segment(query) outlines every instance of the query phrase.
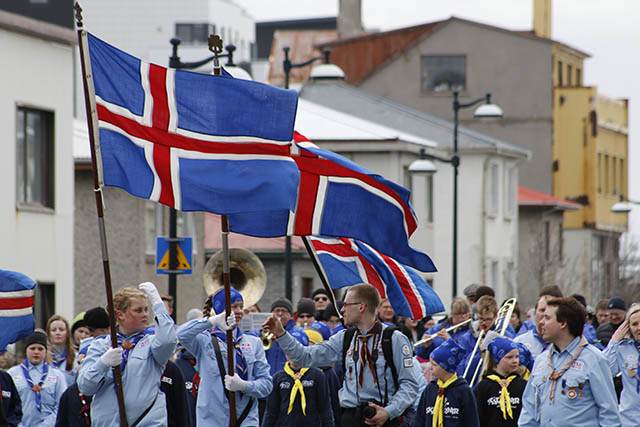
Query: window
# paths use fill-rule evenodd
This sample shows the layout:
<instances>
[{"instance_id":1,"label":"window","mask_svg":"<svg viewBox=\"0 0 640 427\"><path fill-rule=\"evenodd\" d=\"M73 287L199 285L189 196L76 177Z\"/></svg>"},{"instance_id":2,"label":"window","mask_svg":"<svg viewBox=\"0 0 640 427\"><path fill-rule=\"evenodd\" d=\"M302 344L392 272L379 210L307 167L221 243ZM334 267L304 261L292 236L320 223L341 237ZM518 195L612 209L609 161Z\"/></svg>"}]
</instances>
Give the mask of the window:
<instances>
[{"instance_id":1,"label":"window","mask_svg":"<svg viewBox=\"0 0 640 427\"><path fill-rule=\"evenodd\" d=\"M572 81L573 73L573 69L572 65L567 65L567 84L568 86L572 86L573 85Z\"/></svg>"},{"instance_id":2,"label":"window","mask_svg":"<svg viewBox=\"0 0 640 427\"><path fill-rule=\"evenodd\" d=\"M609 181L610 176L609 171L609 156L605 154L604 159L604 192L605 194L609 194L610 190Z\"/></svg>"},{"instance_id":3,"label":"window","mask_svg":"<svg viewBox=\"0 0 640 427\"><path fill-rule=\"evenodd\" d=\"M491 280L492 288L495 290L499 289L499 262L497 261L492 261L491 264Z\"/></svg>"},{"instance_id":4,"label":"window","mask_svg":"<svg viewBox=\"0 0 640 427\"><path fill-rule=\"evenodd\" d=\"M551 226L550 221L545 221L544 224L544 245L545 261L550 261L551 257Z\"/></svg>"},{"instance_id":5,"label":"window","mask_svg":"<svg viewBox=\"0 0 640 427\"><path fill-rule=\"evenodd\" d=\"M403 186L411 192L410 199L410 200L413 204L413 195L412 178L412 174L409 170L409 166L404 166L403 169Z\"/></svg>"},{"instance_id":6,"label":"window","mask_svg":"<svg viewBox=\"0 0 640 427\"><path fill-rule=\"evenodd\" d=\"M306 298L310 298L311 296L312 291L313 287L313 278L307 277L302 277L302 297Z\"/></svg>"},{"instance_id":7,"label":"window","mask_svg":"<svg viewBox=\"0 0 640 427\"><path fill-rule=\"evenodd\" d=\"M433 176L429 174L426 178L426 184L427 198L426 196L427 204L427 220L429 223L433 223Z\"/></svg>"},{"instance_id":8,"label":"window","mask_svg":"<svg viewBox=\"0 0 640 427\"><path fill-rule=\"evenodd\" d=\"M597 192L600 193L602 192L602 154L598 152L597 157Z\"/></svg>"},{"instance_id":9,"label":"window","mask_svg":"<svg viewBox=\"0 0 640 427\"><path fill-rule=\"evenodd\" d=\"M488 208L488 213L491 215L496 215L498 212L499 186L499 182L498 165L493 163L490 167L489 172L487 192L488 200L487 206Z\"/></svg>"},{"instance_id":10,"label":"window","mask_svg":"<svg viewBox=\"0 0 640 427\"><path fill-rule=\"evenodd\" d=\"M176 37L180 39L184 43L207 43L210 31L215 34L215 26L205 23L177 23L175 26Z\"/></svg>"},{"instance_id":11,"label":"window","mask_svg":"<svg viewBox=\"0 0 640 427\"><path fill-rule=\"evenodd\" d=\"M55 312L55 285L51 283L38 283L34 290L34 305L33 309L36 328L45 328L48 320Z\"/></svg>"},{"instance_id":12,"label":"window","mask_svg":"<svg viewBox=\"0 0 640 427\"><path fill-rule=\"evenodd\" d=\"M617 184L617 172L616 174L617 159L616 157L612 157L612 195L616 195L618 191Z\"/></svg>"},{"instance_id":13,"label":"window","mask_svg":"<svg viewBox=\"0 0 640 427\"><path fill-rule=\"evenodd\" d=\"M582 79L581 70L580 68L576 68L576 85L578 86L582 86Z\"/></svg>"},{"instance_id":14,"label":"window","mask_svg":"<svg viewBox=\"0 0 640 427\"><path fill-rule=\"evenodd\" d=\"M557 71L558 73L558 86L563 86L563 65L562 61L558 61Z\"/></svg>"},{"instance_id":15,"label":"window","mask_svg":"<svg viewBox=\"0 0 640 427\"><path fill-rule=\"evenodd\" d=\"M619 177L619 192L624 195L625 189L624 184L625 182L624 177L625 179L624 166L624 159L620 158Z\"/></svg>"},{"instance_id":16,"label":"window","mask_svg":"<svg viewBox=\"0 0 640 427\"><path fill-rule=\"evenodd\" d=\"M563 234L563 225L561 221L558 225L558 253L558 257L559 261L563 261L564 257L563 256L564 243Z\"/></svg>"},{"instance_id":17,"label":"window","mask_svg":"<svg viewBox=\"0 0 640 427\"><path fill-rule=\"evenodd\" d=\"M152 202L147 202L145 210L145 246L147 255L153 255L156 253L157 237L169 237L169 224L170 212L168 207ZM192 212L184 212L178 211L176 221L177 228L176 233L178 237L192 237L192 254L197 255L197 236L194 215Z\"/></svg>"},{"instance_id":18,"label":"window","mask_svg":"<svg viewBox=\"0 0 640 427\"><path fill-rule=\"evenodd\" d=\"M460 91L466 89L466 56L441 55L436 56L422 56L422 90L428 92Z\"/></svg>"},{"instance_id":19,"label":"window","mask_svg":"<svg viewBox=\"0 0 640 427\"><path fill-rule=\"evenodd\" d=\"M18 205L28 205L54 208L54 113L23 107L18 107L16 114L16 196Z\"/></svg>"},{"instance_id":20,"label":"window","mask_svg":"<svg viewBox=\"0 0 640 427\"><path fill-rule=\"evenodd\" d=\"M516 209L517 201L517 182L516 167L510 167L506 168L505 175L505 179L504 188L505 192L504 201L504 210L505 216L510 217L514 215Z\"/></svg>"}]
</instances>

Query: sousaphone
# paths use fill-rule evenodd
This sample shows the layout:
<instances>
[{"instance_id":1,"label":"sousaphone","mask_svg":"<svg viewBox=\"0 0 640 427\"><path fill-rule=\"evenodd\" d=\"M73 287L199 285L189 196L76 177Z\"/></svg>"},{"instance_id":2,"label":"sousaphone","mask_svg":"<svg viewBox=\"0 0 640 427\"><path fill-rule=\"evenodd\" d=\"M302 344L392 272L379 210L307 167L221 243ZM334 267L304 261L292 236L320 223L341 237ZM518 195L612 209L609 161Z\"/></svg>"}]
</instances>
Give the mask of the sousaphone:
<instances>
[{"instance_id":1,"label":"sousaphone","mask_svg":"<svg viewBox=\"0 0 640 427\"><path fill-rule=\"evenodd\" d=\"M263 295L266 284L266 274L265 269L260 259L254 254L247 250L236 248L229 249L229 257L230 279L231 286L242 294L244 301L244 307L249 307L257 303ZM205 266L203 276L203 285L208 295L214 294L217 290L224 287L223 278L223 252L218 250L208 261Z\"/></svg>"}]
</instances>

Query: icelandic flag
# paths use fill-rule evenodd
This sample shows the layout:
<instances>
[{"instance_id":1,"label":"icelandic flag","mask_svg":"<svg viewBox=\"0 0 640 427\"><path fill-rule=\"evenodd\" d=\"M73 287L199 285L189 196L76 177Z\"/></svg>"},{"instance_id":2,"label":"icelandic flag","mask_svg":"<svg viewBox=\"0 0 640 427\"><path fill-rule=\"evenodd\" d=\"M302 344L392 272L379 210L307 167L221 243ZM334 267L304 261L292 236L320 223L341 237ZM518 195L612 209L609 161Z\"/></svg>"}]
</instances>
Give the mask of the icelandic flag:
<instances>
[{"instance_id":1,"label":"icelandic flag","mask_svg":"<svg viewBox=\"0 0 640 427\"><path fill-rule=\"evenodd\" d=\"M185 211L206 211L219 214L273 210L294 210L300 174L290 154L290 148L297 105L297 93L256 82L166 68L145 62L113 47L90 34L83 33L82 53L89 77L86 83L97 111L98 129L94 129L100 184L120 187L135 196L152 200Z\"/></svg>"},{"instance_id":2,"label":"icelandic flag","mask_svg":"<svg viewBox=\"0 0 640 427\"><path fill-rule=\"evenodd\" d=\"M31 279L22 273L6 270L0 270L0 350L6 349L7 345L15 342L33 333L35 325L35 321L33 313L33 304L34 300L33 295L36 282Z\"/></svg>"},{"instance_id":3,"label":"icelandic flag","mask_svg":"<svg viewBox=\"0 0 640 427\"><path fill-rule=\"evenodd\" d=\"M375 287L383 298L388 298L394 310L397 315L414 319L420 319L429 315L445 311L444 305L439 297L435 292L416 271L381 253L370 246L358 240L345 238L317 237L313 236L308 238L331 287L336 289L361 283L369 283Z\"/></svg>"},{"instance_id":4,"label":"icelandic flag","mask_svg":"<svg viewBox=\"0 0 640 427\"><path fill-rule=\"evenodd\" d=\"M409 201L410 191L373 173L351 161L328 150L320 149L296 131L294 137L295 146L292 155L300 172L297 205L295 211L282 210L267 212L229 215L230 231L260 237L271 237L287 235L323 235L354 238L367 243L386 255L424 272L437 271L431 259L425 254L410 247L408 239L417 227L416 217Z\"/></svg>"}]
</instances>

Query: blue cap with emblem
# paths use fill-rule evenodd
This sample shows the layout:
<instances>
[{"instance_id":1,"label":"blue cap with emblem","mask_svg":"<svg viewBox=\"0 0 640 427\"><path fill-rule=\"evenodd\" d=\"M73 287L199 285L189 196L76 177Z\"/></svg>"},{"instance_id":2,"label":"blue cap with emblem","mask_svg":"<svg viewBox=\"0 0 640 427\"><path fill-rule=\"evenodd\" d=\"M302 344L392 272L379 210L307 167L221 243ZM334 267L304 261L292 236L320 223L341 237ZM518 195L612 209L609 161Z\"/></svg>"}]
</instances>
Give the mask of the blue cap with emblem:
<instances>
[{"instance_id":1,"label":"blue cap with emblem","mask_svg":"<svg viewBox=\"0 0 640 427\"><path fill-rule=\"evenodd\" d=\"M446 340L431 353L431 358L446 371L450 373L455 372L458 365L466 355L465 350L456 343L453 339Z\"/></svg>"},{"instance_id":2,"label":"blue cap with emblem","mask_svg":"<svg viewBox=\"0 0 640 427\"><path fill-rule=\"evenodd\" d=\"M224 288L220 288L212 297L212 306L216 314L220 314L224 311L226 307L225 302L225 295ZM243 303L243 298L241 294L235 288L231 287L230 289L231 299L231 304L242 301Z\"/></svg>"}]
</instances>

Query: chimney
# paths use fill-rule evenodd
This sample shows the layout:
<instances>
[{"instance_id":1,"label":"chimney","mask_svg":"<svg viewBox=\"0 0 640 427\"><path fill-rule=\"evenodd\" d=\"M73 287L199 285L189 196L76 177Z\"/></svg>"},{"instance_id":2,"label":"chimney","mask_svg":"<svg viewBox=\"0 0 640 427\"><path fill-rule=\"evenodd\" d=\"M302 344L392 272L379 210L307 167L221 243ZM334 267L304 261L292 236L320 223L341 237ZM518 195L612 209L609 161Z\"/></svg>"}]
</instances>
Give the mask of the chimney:
<instances>
[{"instance_id":1,"label":"chimney","mask_svg":"<svg viewBox=\"0 0 640 427\"><path fill-rule=\"evenodd\" d=\"M360 35L363 31L361 19L361 0L339 0L339 12L337 20L338 37L341 39L353 37Z\"/></svg>"},{"instance_id":2,"label":"chimney","mask_svg":"<svg viewBox=\"0 0 640 427\"><path fill-rule=\"evenodd\" d=\"M533 0L533 30L537 36L551 39L551 0Z\"/></svg>"}]
</instances>

